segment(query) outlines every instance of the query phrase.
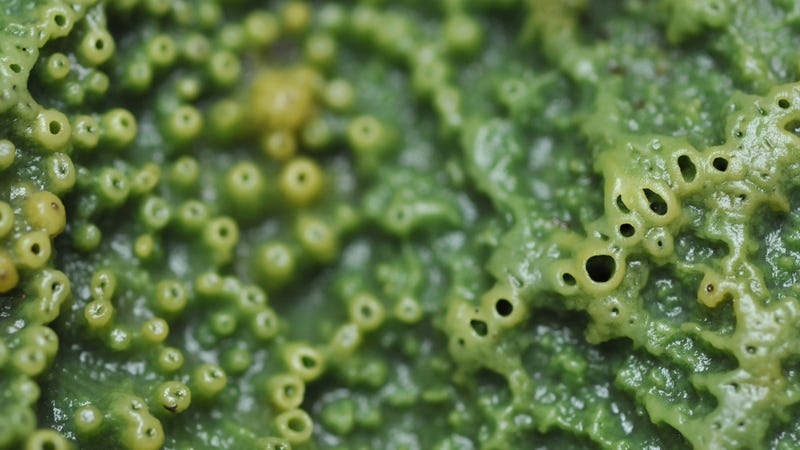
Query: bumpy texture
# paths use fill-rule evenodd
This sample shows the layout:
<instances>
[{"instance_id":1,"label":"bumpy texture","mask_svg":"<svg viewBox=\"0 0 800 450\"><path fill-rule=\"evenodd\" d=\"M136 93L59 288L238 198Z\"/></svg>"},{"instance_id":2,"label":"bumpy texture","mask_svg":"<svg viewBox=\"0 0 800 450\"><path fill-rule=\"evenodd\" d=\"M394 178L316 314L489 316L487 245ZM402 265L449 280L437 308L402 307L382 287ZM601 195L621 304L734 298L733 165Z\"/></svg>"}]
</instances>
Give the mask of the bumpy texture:
<instances>
[{"instance_id":1,"label":"bumpy texture","mask_svg":"<svg viewBox=\"0 0 800 450\"><path fill-rule=\"evenodd\" d=\"M52 449L534 449L789 449L800 440L800 203L800 84L788 84L798 79L800 6L789 0L483 0L330 2L222 0L6 0L0 6L0 448Z\"/></svg>"}]
</instances>

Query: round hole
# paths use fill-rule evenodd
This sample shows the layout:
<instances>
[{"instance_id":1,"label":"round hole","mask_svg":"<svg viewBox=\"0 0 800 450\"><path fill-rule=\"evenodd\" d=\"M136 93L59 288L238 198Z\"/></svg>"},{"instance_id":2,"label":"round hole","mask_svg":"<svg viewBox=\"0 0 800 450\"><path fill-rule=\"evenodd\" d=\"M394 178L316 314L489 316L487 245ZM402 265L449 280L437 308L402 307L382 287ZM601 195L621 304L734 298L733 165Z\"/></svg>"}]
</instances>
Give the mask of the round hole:
<instances>
[{"instance_id":1,"label":"round hole","mask_svg":"<svg viewBox=\"0 0 800 450\"><path fill-rule=\"evenodd\" d=\"M561 278L564 283L568 286L573 286L576 284L576 280L574 276L572 274L568 273L564 273Z\"/></svg>"},{"instance_id":2,"label":"round hole","mask_svg":"<svg viewBox=\"0 0 800 450\"><path fill-rule=\"evenodd\" d=\"M49 124L49 131L54 135L59 134L62 128L62 127L61 123L57 121L51 121Z\"/></svg>"},{"instance_id":3,"label":"round hole","mask_svg":"<svg viewBox=\"0 0 800 450\"><path fill-rule=\"evenodd\" d=\"M616 270L616 260L610 255L601 254L603 255L595 255L587 259L585 266L586 272L591 280L598 283L603 283L608 281L613 277Z\"/></svg>"},{"instance_id":4,"label":"round hole","mask_svg":"<svg viewBox=\"0 0 800 450\"><path fill-rule=\"evenodd\" d=\"M495 304L495 309L497 313L501 316L506 317L510 315L513 311L513 304L507 299L502 298L497 300Z\"/></svg>"},{"instance_id":5,"label":"round hole","mask_svg":"<svg viewBox=\"0 0 800 450\"><path fill-rule=\"evenodd\" d=\"M303 432L305 429L306 424L305 423L301 418L293 418L288 421L288 427L293 431L299 433Z\"/></svg>"},{"instance_id":6,"label":"round hole","mask_svg":"<svg viewBox=\"0 0 800 450\"><path fill-rule=\"evenodd\" d=\"M728 160L719 156L712 161L712 166L716 169L722 172L726 171L728 167Z\"/></svg>"},{"instance_id":7,"label":"round hole","mask_svg":"<svg viewBox=\"0 0 800 450\"><path fill-rule=\"evenodd\" d=\"M635 234L635 230L634 226L629 223L624 223L619 226L619 230L620 234L624 237L630 237L634 235Z\"/></svg>"},{"instance_id":8,"label":"round hole","mask_svg":"<svg viewBox=\"0 0 800 450\"><path fill-rule=\"evenodd\" d=\"M790 104L790 102L786 99L783 98L778 100L778 106L783 109L789 108Z\"/></svg>"}]
</instances>

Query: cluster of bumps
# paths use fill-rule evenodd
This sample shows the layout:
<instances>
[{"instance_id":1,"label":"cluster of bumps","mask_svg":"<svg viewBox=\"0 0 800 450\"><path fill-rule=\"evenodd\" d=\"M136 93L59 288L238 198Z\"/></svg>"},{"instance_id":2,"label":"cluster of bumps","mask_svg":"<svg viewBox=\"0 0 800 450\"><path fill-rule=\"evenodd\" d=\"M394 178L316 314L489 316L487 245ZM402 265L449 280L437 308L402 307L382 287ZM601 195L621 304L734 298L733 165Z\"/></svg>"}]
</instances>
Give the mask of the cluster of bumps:
<instances>
[{"instance_id":1,"label":"cluster of bumps","mask_svg":"<svg viewBox=\"0 0 800 450\"><path fill-rule=\"evenodd\" d=\"M618 24L605 36L581 29L590 1L449 0L430 5L412 0L390 7L377 0L346 4L292 0L268 3L206 0L10 0L0 10L0 448L50 449L89 448L340 448L526 449L534 442L548 448L754 448L791 442L800 428L792 417L800 398L796 346L800 316L791 281L799 263L780 249L800 247L794 207L800 128L800 88L788 85L766 91L794 69L763 63L744 44L760 27L738 27L732 18L772 2L662 0L657 8L669 19L651 16L646 1L629 0L598 20ZM725 134L692 140L692 130L715 124L712 101L668 112L630 106L657 90L689 92L682 77L706 71L691 62L648 72L648 62L710 29L717 48L734 47L739 75L714 85L718 97L734 82L765 94L727 102ZM654 46L626 47L625 40L648 39L663 25L667 30ZM637 86L636 69L653 75L652 86ZM775 229L759 229L758 215L775 218Z\"/></svg>"}]
</instances>

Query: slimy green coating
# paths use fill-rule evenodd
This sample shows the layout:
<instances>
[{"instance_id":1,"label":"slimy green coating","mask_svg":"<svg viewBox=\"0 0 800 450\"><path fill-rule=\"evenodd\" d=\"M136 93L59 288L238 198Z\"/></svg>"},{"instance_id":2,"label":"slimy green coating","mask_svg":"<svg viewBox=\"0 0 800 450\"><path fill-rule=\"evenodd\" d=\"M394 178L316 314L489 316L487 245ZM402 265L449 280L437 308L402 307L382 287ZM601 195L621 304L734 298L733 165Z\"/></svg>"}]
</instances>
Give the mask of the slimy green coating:
<instances>
[{"instance_id":1,"label":"slimy green coating","mask_svg":"<svg viewBox=\"0 0 800 450\"><path fill-rule=\"evenodd\" d=\"M800 241L797 195L800 123L795 6L782 0L724 1L661 0L655 9L638 0L618 5L584 1L450 0L443 2L276 2L197 0L52 1L7 3L0 19L0 448L357 448L794 448L797 438L798 254Z\"/></svg>"}]
</instances>

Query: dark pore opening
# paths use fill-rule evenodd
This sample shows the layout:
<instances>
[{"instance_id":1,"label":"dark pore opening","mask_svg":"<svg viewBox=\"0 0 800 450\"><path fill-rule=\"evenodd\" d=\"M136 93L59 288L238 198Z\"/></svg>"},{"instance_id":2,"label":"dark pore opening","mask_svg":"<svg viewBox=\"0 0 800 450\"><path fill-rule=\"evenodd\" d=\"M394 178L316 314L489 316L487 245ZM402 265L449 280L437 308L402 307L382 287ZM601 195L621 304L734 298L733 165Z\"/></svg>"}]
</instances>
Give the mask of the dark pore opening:
<instances>
[{"instance_id":1,"label":"dark pore opening","mask_svg":"<svg viewBox=\"0 0 800 450\"><path fill-rule=\"evenodd\" d=\"M600 283L608 282L614 275L616 268L616 263L614 258L609 255L595 255L589 258L588 258L585 265L586 271L591 280Z\"/></svg>"}]
</instances>

